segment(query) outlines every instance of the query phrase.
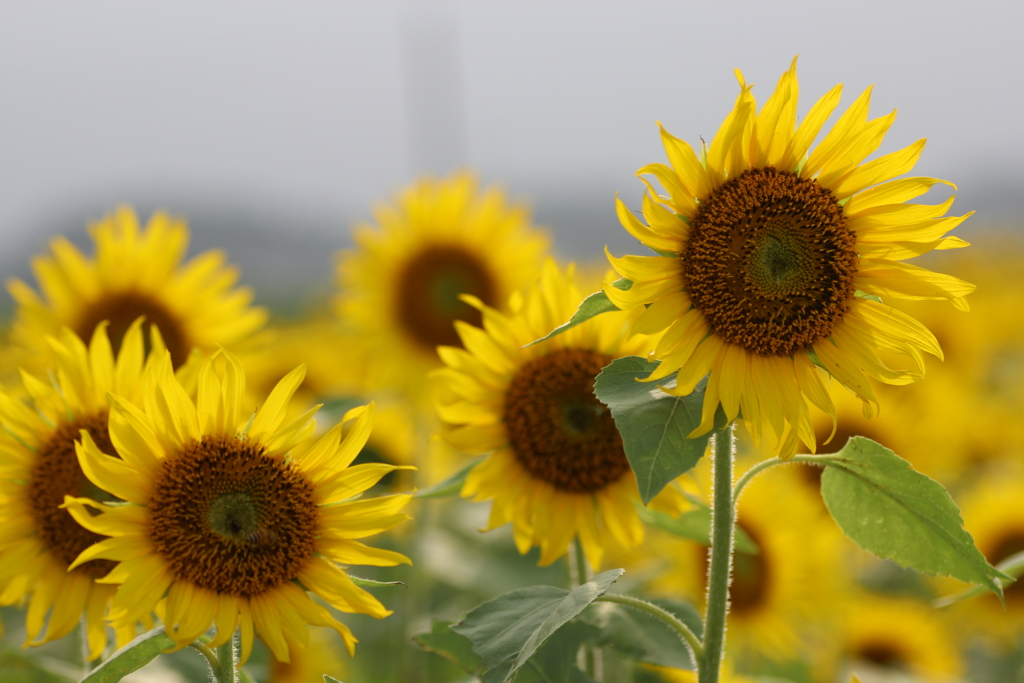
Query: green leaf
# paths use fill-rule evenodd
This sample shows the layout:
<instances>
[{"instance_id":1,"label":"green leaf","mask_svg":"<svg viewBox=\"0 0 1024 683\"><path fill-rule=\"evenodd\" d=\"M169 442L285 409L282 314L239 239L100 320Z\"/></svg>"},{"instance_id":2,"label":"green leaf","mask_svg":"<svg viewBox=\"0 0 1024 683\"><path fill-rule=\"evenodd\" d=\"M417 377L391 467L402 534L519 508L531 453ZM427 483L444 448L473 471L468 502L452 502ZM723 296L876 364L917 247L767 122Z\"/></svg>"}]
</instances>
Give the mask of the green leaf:
<instances>
[{"instance_id":1,"label":"green leaf","mask_svg":"<svg viewBox=\"0 0 1024 683\"><path fill-rule=\"evenodd\" d=\"M670 396L652 383L637 381L649 376L658 365L638 357L632 356L615 360L601 371L595 381L595 394L609 409L623 440L625 453L636 476L642 501L646 505L670 482L696 465L706 449L711 434L687 439L690 433L700 425L706 380L702 381L691 394L681 397ZM715 428L725 427L725 416L719 407L715 420ZM657 383L663 386L674 386L674 374Z\"/></svg>"},{"instance_id":2,"label":"green leaf","mask_svg":"<svg viewBox=\"0 0 1024 683\"><path fill-rule=\"evenodd\" d=\"M1004 588L1010 586L1024 574L1024 552L1019 552L1004 559L996 565L996 569L1004 573L1010 579L1000 579ZM945 596L932 601L933 608L944 608L977 596L988 591L981 587L975 586L949 596Z\"/></svg>"},{"instance_id":3,"label":"green leaf","mask_svg":"<svg viewBox=\"0 0 1024 683\"><path fill-rule=\"evenodd\" d=\"M592 679L577 668L577 653L584 642L594 640L599 633L599 629L592 625L577 621L571 621L555 632L519 670L517 674L511 679L518 683L592 683ZM505 664L489 671L482 676L482 683L504 683L510 672L514 660L508 659Z\"/></svg>"},{"instance_id":4,"label":"green leaf","mask_svg":"<svg viewBox=\"0 0 1024 683\"><path fill-rule=\"evenodd\" d=\"M358 586L367 587L383 587L400 586L407 587L406 583L399 581L380 581L358 577L353 575L349 574L349 578Z\"/></svg>"},{"instance_id":5,"label":"green leaf","mask_svg":"<svg viewBox=\"0 0 1024 683\"><path fill-rule=\"evenodd\" d=\"M528 344L530 346L545 341L566 331L600 314L612 311L621 310L610 301L604 291L600 291L586 297L568 322L556 328L547 335ZM620 289L629 289L618 284L624 280L620 280L612 285Z\"/></svg>"},{"instance_id":6,"label":"green leaf","mask_svg":"<svg viewBox=\"0 0 1024 683\"><path fill-rule=\"evenodd\" d=\"M964 528L958 508L942 485L914 470L909 463L881 445L863 437L852 437L840 452L822 459L827 466L821 481L821 492L831 514L846 535L864 549L878 556L925 574L951 576L966 582L984 586L1001 596L1002 588L998 579L1007 577L988 563Z\"/></svg>"},{"instance_id":7,"label":"green leaf","mask_svg":"<svg viewBox=\"0 0 1024 683\"><path fill-rule=\"evenodd\" d=\"M454 474L448 478L434 485L419 491L413 495L414 498L432 499L449 497L458 495L470 471L484 459L482 458L476 458Z\"/></svg>"},{"instance_id":8,"label":"green leaf","mask_svg":"<svg viewBox=\"0 0 1024 683\"><path fill-rule=\"evenodd\" d=\"M451 630L471 640L473 650L482 660L487 670L508 666L507 671L501 681L511 681L518 670L530 659L551 635L580 613L615 582L624 570L614 569L600 574L571 592L549 586L536 586L512 591L489 601L473 609L458 623L451 626ZM489 675L488 682L494 677Z\"/></svg>"},{"instance_id":9,"label":"green leaf","mask_svg":"<svg viewBox=\"0 0 1024 683\"><path fill-rule=\"evenodd\" d=\"M601 618L601 633L598 640L600 644L612 647L617 653L628 659L663 666L690 670L694 667L689 650L677 633L655 616L621 605L603 604L605 611ZM668 611L685 623L700 638L703 627L701 616L693 606L683 602L672 600L651 600L649 601Z\"/></svg>"},{"instance_id":10,"label":"green leaf","mask_svg":"<svg viewBox=\"0 0 1024 683\"><path fill-rule=\"evenodd\" d=\"M637 505L639 517L645 522L677 536L698 542L710 547L711 512L707 506L700 506L675 518L656 510L641 507ZM759 547L742 528L737 526L734 533L736 551L749 554L759 554Z\"/></svg>"},{"instance_id":11,"label":"green leaf","mask_svg":"<svg viewBox=\"0 0 1024 683\"><path fill-rule=\"evenodd\" d=\"M112 683L120 680L125 676L144 667L161 654L176 648L176 644L166 634L164 626L159 626L139 636L123 647L113 653L110 657L83 679L80 683Z\"/></svg>"},{"instance_id":12,"label":"green leaf","mask_svg":"<svg viewBox=\"0 0 1024 683\"><path fill-rule=\"evenodd\" d=\"M450 661L467 673L472 674L478 674L484 670L483 661L473 651L471 642L466 638L456 633L451 630L451 623L435 619L430 633L425 633L414 636L413 640L423 649L437 654Z\"/></svg>"}]
</instances>

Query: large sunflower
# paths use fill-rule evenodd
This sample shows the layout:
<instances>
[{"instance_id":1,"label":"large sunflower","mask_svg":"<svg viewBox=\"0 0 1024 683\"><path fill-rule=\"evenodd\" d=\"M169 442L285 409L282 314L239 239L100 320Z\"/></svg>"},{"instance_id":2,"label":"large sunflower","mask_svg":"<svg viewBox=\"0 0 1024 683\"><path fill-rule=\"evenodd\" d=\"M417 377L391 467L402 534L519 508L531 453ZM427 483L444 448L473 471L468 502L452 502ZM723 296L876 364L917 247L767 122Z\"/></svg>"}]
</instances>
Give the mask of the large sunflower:
<instances>
[{"instance_id":1,"label":"large sunflower","mask_svg":"<svg viewBox=\"0 0 1024 683\"><path fill-rule=\"evenodd\" d=\"M794 452L800 439L814 450L815 439L809 415L809 403L834 416L818 364L863 400L866 415L878 404L865 376L893 384L906 384L923 376L923 351L942 357L938 342L923 325L875 298L947 299L963 311L973 285L902 262L927 251L967 246L961 239L943 236L967 217L943 217L954 199L933 206L904 203L944 181L919 177L892 180L913 168L925 141L863 163L878 147L896 114L867 120L871 89L865 90L816 147L810 147L840 99L840 85L816 102L799 127L796 122L798 88L794 61L761 111L738 70L741 94L710 145L699 153L662 129L661 138L671 165L649 164L637 173L653 175L669 194L659 197L650 183L643 202L644 225L618 200L618 215L625 229L661 256L608 258L621 276L633 282L627 291L607 284L607 296L621 308L650 304L635 325L644 330L666 330L655 355L664 361L649 380L656 381L679 369L675 394L686 395L710 372L699 434L709 432L719 402L731 420L741 413L756 443L764 436L784 455Z\"/></svg>"},{"instance_id":2,"label":"large sunflower","mask_svg":"<svg viewBox=\"0 0 1024 683\"><path fill-rule=\"evenodd\" d=\"M90 229L96 246L94 259L86 256L62 236L51 240L52 255L33 258L32 267L42 293L42 297L19 279L11 279L7 285L18 306L11 339L28 350L30 364L34 357L49 358L44 339L67 325L84 339L90 337L98 322L109 321L108 333L116 351L128 327L140 316L159 329L176 367L183 365L193 347L212 351L221 345L231 345L263 325L267 314L263 309L250 307L252 295L248 289L233 287L238 278L237 269L225 265L223 251L207 251L182 265L190 237L185 223L162 212L155 213L143 230L132 208L121 207Z\"/></svg>"},{"instance_id":3,"label":"large sunflower","mask_svg":"<svg viewBox=\"0 0 1024 683\"><path fill-rule=\"evenodd\" d=\"M350 630L307 594L308 590L334 609L383 617L390 613L373 596L357 586L336 563L392 566L409 560L400 554L363 545L357 540L385 530L408 518L400 512L410 498L406 494L363 500L353 499L397 467L383 463L348 467L367 439L373 420L373 404L349 410L342 422L313 442L315 408L286 423L287 404L304 377L301 365L282 379L254 414L244 407L245 375L237 358L222 350L208 360L199 371L197 400L194 404L172 373L169 353L158 359L148 368L141 407L115 396L110 414L110 436L122 459L113 457L85 432L78 448L79 461L93 484L130 504L110 506L85 498L67 498L67 507L84 527L108 537L80 554L73 567L99 558L117 563L102 582L119 584L109 615L116 624L129 622L161 605L167 634L182 647L216 625L214 645L226 643L240 626L243 662L250 653L255 629L278 661L287 662L294 648L304 649L309 640L307 624L331 627L341 635L351 654L356 641Z\"/></svg>"},{"instance_id":4,"label":"large sunflower","mask_svg":"<svg viewBox=\"0 0 1024 683\"><path fill-rule=\"evenodd\" d=\"M376 366L386 385L406 391L422 388L426 372L440 365L435 349L439 345L457 345L461 342L452 325L457 319L480 324L480 313L459 299L459 294L468 294L491 306L503 306L512 292L526 286L535 279L550 241L546 234L531 226L524 207L510 207L501 191L493 187L481 193L473 176L463 173L441 180L422 178L400 193L393 204L379 205L374 212L377 226L361 225L354 230L355 249L341 253L338 264L339 283L342 289L338 302L338 311L355 332L368 340L380 361Z\"/></svg>"},{"instance_id":5,"label":"large sunflower","mask_svg":"<svg viewBox=\"0 0 1024 683\"><path fill-rule=\"evenodd\" d=\"M67 327L58 338L48 339L57 360L55 384L24 374L24 384L31 402L27 404L3 391L0 397L0 487L0 604L8 605L28 599L27 630L29 644L36 645L65 636L85 619L89 659L98 658L107 644L107 633L104 619L114 588L98 581L114 566L103 559L84 563L69 572L69 567L79 554L102 537L80 526L61 506L65 496L98 493L83 474L75 454L75 442L83 430L108 451L113 448L108 435L108 391L134 398L140 393L144 357L142 320L129 327L115 361L104 324L96 327L89 348ZM127 622L117 632L116 641L121 645L135 637L134 622ZM158 352L162 347L158 336L153 341ZM147 620L149 612L139 612L138 617ZM40 635L50 611L46 632Z\"/></svg>"},{"instance_id":6,"label":"large sunflower","mask_svg":"<svg viewBox=\"0 0 1024 683\"><path fill-rule=\"evenodd\" d=\"M636 514L637 486L611 415L593 394L594 379L603 367L619 356L644 355L652 342L643 336L626 337L632 313L610 313L593 319L547 341L527 347L570 317L581 298L573 279L572 267L564 275L550 259L544 266L539 283L523 296L513 296L508 315L467 297L483 315L483 329L461 322L455 324L465 348L440 347L438 351L447 367L435 371L439 381L438 410L443 421L453 427L443 435L449 443L470 453L491 453L469 473L461 494L479 500L493 500L488 527L493 528L512 522L515 541L522 554L539 544L542 564L550 564L563 554L574 537L578 538L592 567L599 566L605 549L623 553L641 543L644 529ZM655 502L676 514L686 506L679 492L670 485Z\"/></svg>"}]
</instances>

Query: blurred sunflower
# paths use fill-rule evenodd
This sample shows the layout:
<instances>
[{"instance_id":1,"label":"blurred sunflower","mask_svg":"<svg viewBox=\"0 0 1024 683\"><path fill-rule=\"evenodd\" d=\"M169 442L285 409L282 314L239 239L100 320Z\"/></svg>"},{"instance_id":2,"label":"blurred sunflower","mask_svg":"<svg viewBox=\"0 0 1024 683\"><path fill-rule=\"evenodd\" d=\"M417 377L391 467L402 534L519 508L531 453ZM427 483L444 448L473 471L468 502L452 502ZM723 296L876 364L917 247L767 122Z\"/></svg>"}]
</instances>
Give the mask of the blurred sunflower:
<instances>
[{"instance_id":1,"label":"blurred sunflower","mask_svg":"<svg viewBox=\"0 0 1024 683\"><path fill-rule=\"evenodd\" d=\"M733 652L783 661L799 654L803 636L813 624L828 623L840 594L840 584L843 574L839 565L838 536L818 512L815 503L798 480L800 475L791 469L775 468L766 472L744 490L738 505L738 525L758 547L757 554L737 552L734 557L728 620L729 638ZM706 597L705 581L708 548L699 544L663 536L648 548L668 561L668 567L650 582L653 593L677 597L683 596L701 605ZM708 482L707 466L701 465L697 477Z\"/></svg>"},{"instance_id":2,"label":"blurred sunflower","mask_svg":"<svg viewBox=\"0 0 1024 683\"><path fill-rule=\"evenodd\" d=\"M426 372L440 365L435 347L461 344L452 324L459 319L479 326L481 314L458 297L466 293L491 306L502 306L512 292L529 284L536 276L550 243L546 234L531 226L525 208L508 206L504 194L495 187L480 193L476 179L466 172L441 180L423 178L401 192L393 204L378 205L374 213L377 226L359 225L354 232L356 248L339 254L338 278L341 289L336 308L346 323L367 340L379 361L374 367L386 387L421 394Z\"/></svg>"},{"instance_id":3,"label":"blurred sunflower","mask_svg":"<svg viewBox=\"0 0 1024 683\"><path fill-rule=\"evenodd\" d=\"M801 440L813 449L816 440L809 416L809 403L833 417L834 411L817 364L861 398L867 416L878 402L864 375L887 383L905 384L919 379L924 373L923 353L943 354L933 335L915 319L871 298L948 299L961 311L974 285L902 262L927 251L967 246L960 238L943 236L967 217L944 217L954 198L937 205L906 204L943 180L916 177L892 180L913 168L925 141L865 163L864 159L879 147L896 114L867 120L871 89L864 92L813 150L811 145L838 102L842 86L837 86L816 103L800 125L796 125L798 87L794 61L761 111L738 69L741 94L710 145L697 155L689 145L661 129L661 138L671 165L649 164L637 172L654 176L669 194L659 197L649 182L643 203L644 224L617 200L618 217L627 231L661 255L608 257L618 273L633 283L626 291L606 283L605 292L619 308L650 304L635 326L645 331L666 331L655 353L664 362L648 381L656 381L680 369L674 394L687 395L709 371L702 424L693 434L709 432L719 402L730 420L741 413L756 444L768 435L775 451L791 455Z\"/></svg>"},{"instance_id":4,"label":"blurred sunflower","mask_svg":"<svg viewBox=\"0 0 1024 683\"><path fill-rule=\"evenodd\" d=\"M612 417L593 394L594 380L603 367L619 356L645 355L652 342L641 335L627 336L631 313L619 312L598 316L545 342L527 346L570 318L581 300L571 265L564 274L548 259L537 284L524 294L512 297L507 315L466 296L483 317L483 329L460 321L455 324L465 348L442 346L437 350L447 367L434 371L439 384L437 408L442 420L452 427L442 435L451 444L469 453L491 453L470 472L461 493L476 500L492 500L489 530L512 522L515 542L521 554L539 544L542 565L550 564L563 555L574 538L578 538L590 564L597 569L606 549L623 553L643 542L643 527L633 507L640 495ZM653 504L675 514L688 507L680 492L670 485Z\"/></svg>"},{"instance_id":5,"label":"blurred sunflower","mask_svg":"<svg viewBox=\"0 0 1024 683\"><path fill-rule=\"evenodd\" d=\"M140 393L144 354L141 318L128 328L115 361L104 323L97 326L88 348L68 327L49 341L57 361L55 383L45 382L28 373L23 374L28 404L6 392L0 392L0 505L0 604L9 605L29 599L26 627L29 645L38 645L68 635L85 618L89 660L99 657L108 642L104 619L114 588L99 581L113 568L113 563L101 559L83 563L68 571L76 556L103 537L82 527L61 506L66 495L103 495L84 475L75 454L75 443L83 431L110 453L115 449L108 435L108 391L134 398ZM136 636L134 620L119 627L115 637L119 647ZM163 349L158 335L152 340L157 353ZM136 617L148 622L149 611L142 611Z\"/></svg>"},{"instance_id":6,"label":"blurred sunflower","mask_svg":"<svg viewBox=\"0 0 1024 683\"><path fill-rule=\"evenodd\" d=\"M182 265L190 234L185 223L162 212L155 213L143 230L132 208L121 207L89 230L96 246L94 259L87 257L62 236L51 240L52 255L33 258L32 265L43 298L22 281L12 277L7 286L17 305L11 340L27 349L26 362L37 363L36 358L50 358L44 339L67 325L85 340L101 321L109 321L108 334L116 351L126 331L137 317L145 316L147 324L157 326L176 367L183 365L193 347L211 351L220 345L232 345L263 325L267 315L263 309L250 307L251 291L233 287L239 276L236 269L224 265L225 255L220 251L207 251Z\"/></svg>"},{"instance_id":7,"label":"blurred sunflower","mask_svg":"<svg viewBox=\"0 0 1024 683\"><path fill-rule=\"evenodd\" d=\"M312 632L310 639L310 646L304 650L296 650L291 652L291 662L282 662L271 659L266 683L325 683L325 673L340 681L346 667L337 654L332 643L318 632Z\"/></svg>"},{"instance_id":8,"label":"blurred sunflower","mask_svg":"<svg viewBox=\"0 0 1024 683\"><path fill-rule=\"evenodd\" d=\"M408 517L400 512L411 496L397 495L364 500L353 499L397 467L385 464L350 465L371 432L373 404L349 410L342 422L313 442L315 408L286 424L287 404L302 381L305 369L301 365L282 379L255 413L243 408L245 374L237 358L221 350L204 363L199 373L197 402L193 402L172 374L169 353L158 358L148 370L140 408L121 397L113 398L109 431L122 459L114 458L84 431L77 450L80 463L93 484L130 504L110 506L83 497L66 499L66 506L85 528L109 537L81 553L72 567L100 558L117 563L103 582L119 584L109 616L117 624L129 622L161 605L167 635L182 648L214 625L218 631L210 646L225 644L240 626L243 662L249 655L256 630L279 662L289 662L292 650L305 648L309 641L307 624L333 627L353 654L356 641L349 629L309 596L307 590L335 609L382 618L390 613L373 596L357 586L335 563L392 566L409 560L398 553L369 547L356 540L387 530Z\"/></svg>"},{"instance_id":9,"label":"blurred sunflower","mask_svg":"<svg viewBox=\"0 0 1024 683\"><path fill-rule=\"evenodd\" d=\"M957 680L963 673L963 663L959 654L959 643L945 627L934 610L924 604L907 599L885 598L859 593L849 600L843 618L838 653L831 653L816 665L821 680L846 680L852 671L862 675L899 672L913 676L915 680L932 682Z\"/></svg>"},{"instance_id":10,"label":"blurred sunflower","mask_svg":"<svg viewBox=\"0 0 1024 683\"><path fill-rule=\"evenodd\" d=\"M1019 469L1011 472L999 472L981 479L959 498L965 527L972 535L978 548L990 563L994 565L1019 552L1024 552L1024 512L1020 506L1024 496L1024 477ZM972 621L979 628L1009 640L1024 633L1024 582L1018 581L1004 589L1005 608L994 595L982 595L954 606L953 613ZM952 580L940 582L952 589ZM957 618L958 623L963 623L963 618Z\"/></svg>"}]
</instances>

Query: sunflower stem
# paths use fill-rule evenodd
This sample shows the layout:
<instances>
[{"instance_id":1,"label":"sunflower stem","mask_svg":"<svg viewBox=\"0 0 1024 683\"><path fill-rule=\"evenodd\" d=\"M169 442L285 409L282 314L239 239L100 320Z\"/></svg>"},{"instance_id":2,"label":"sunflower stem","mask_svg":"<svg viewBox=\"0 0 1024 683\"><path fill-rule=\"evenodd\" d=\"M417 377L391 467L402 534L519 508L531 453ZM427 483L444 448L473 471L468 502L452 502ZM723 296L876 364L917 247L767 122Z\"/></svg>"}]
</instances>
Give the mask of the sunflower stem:
<instances>
[{"instance_id":1,"label":"sunflower stem","mask_svg":"<svg viewBox=\"0 0 1024 683\"><path fill-rule=\"evenodd\" d=\"M203 655L211 669L215 671L218 666L218 659L216 654L208 646L204 639L198 639L187 646L194 649Z\"/></svg>"},{"instance_id":2,"label":"sunflower stem","mask_svg":"<svg viewBox=\"0 0 1024 683\"><path fill-rule=\"evenodd\" d=\"M705 654L700 640L687 625L671 613L657 605L642 599L622 594L605 594L596 598L596 602L606 602L624 605L647 613L659 619L678 633L683 641L688 645L692 652L695 665L699 663Z\"/></svg>"},{"instance_id":3,"label":"sunflower stem","mask_svg":"<svg viewBox=\"0 0 1024 683\"><path fill-rule=\"evenodd\" d=\"M212 668L212 672L217 683L238 683L235 661L235 657L234 638L231 638L228 642L216 648L216 665Z\"/></svg>"},{"instance_id":4,"label":"sunflower stem","mask_svg":"<svg viewBox=\"0 0 1024 683\"><path fill-rule=\"evenodd\" d=\"M734 508L737 503L741 492L752 479L762 472L777 465L791 463L801 463L821 466L825 466L831 461L842 460L841 456L819 455L815 456L799 455L786 459L774 458L763 461L753 467L742 476L740 478L734 486L732 495Z\"/></svg>"},{"instance_id":5,"label":"sunflower stem","mask_svg":"<svg viewBox=\"0 0 1024 683\"><path fill-rule=\"evenodd\" d=\"M718 683L721 664L723 659L728 602L728 592L731 575L734 541L735 511L733 493L733 461L734 457L733 428L731 424L717 432L714 436L711 547L708 575L708 589L703 648L704 656L698 664L698 683Z\"/></svg>"},{"instance_id":6,"label":"sunflower stem","mask_svg":"<svg viewBox=\"0 0 1024 683\"><path fill-rule=\"evenodd\" d=\"M571 544L567 556L570 572L570 589L575 589L588 582L592 578L583 548L578 538L575 538ZM591 679L600 682L602 678L602 663L600 650L589 644L584 644L581 651L582 659L582 668Z\"/></svg>"}]
</instances>

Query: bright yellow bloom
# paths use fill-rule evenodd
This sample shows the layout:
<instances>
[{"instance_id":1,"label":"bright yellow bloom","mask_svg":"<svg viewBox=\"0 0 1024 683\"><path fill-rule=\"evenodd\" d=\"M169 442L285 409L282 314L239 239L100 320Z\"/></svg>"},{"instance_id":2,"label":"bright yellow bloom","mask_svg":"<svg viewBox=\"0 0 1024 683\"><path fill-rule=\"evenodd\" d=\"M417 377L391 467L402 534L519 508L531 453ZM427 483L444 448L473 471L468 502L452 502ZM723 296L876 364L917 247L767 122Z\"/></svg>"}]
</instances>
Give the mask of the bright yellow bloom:
<instances>
[{"instance_id":1,"label":"bright yellow bloom","mask_svg":"<svg viewBox=\"0 0 1024 683\"><path fill-rule=\"evenodd\" d=\"M233 287L238 277L237 269L224 265L225 255L220 251L207 251L182 265L190 236L184 222L161 212L154 213L145 229L141 229L134 210L123 206L90 229L96 246L94 258L86 257L63 236L51 240L52 255L33 258L32 266L43 297L19 279L11 279L7 285L18 306L11 339L28 350L28 362L50 357L44 339L67 325L83 339L89 338L99 321L109 321L108 333L116 351L124 334L136 317L145 316L147 323L158 327L177 368L183 365L193 347L212 351L220 345L232 345L261 326L267 317L264 310L250 307L251 291Z\"/></svg>"},{"instance_id":2,"label":"bright yellow bloom","mask_svg":"<svg viewBox=\"0 0 1024 683\"><path fill-rule=\"evenodd\" d=\"M964 666L959 654L961 644L943 624L938 613L927 605L904 598L885 598L864 594L852 595L842 617L842 625L838 652L819 658L818 667L820 680L845 680L852 672L865 676L890 674L897 672L909 674L916 680L932 682L960 680Z\"/></svg>"},{"instance_id":3,"label":"bright yellow bloom","mask_svg":"<svg viewBox=\"0 0 1024 683\"><path fill-rule=\"evenodd\" d=\"M593 381L602 368L619 356L645 355L652 342L642 336L626 337L632 313L617 312L600 315L547 341L527 346L570 318L582 297L573 280L572 266L564 275L549 259L536 286L511 300L508 315L467 297L483 315L483 329L461 322L455 324L465 349L446 346L437 349L447 367L434 372L439 384L438 410L442 420L453 427L443 435L449 443L470 453L490 453L468 476L461 494L479 500L492 500L489 529L511 522L516 545L522 554L539 544L542 565L557 560L576 536L592 566L599 567L605 549L623 553L643 542L643 526L636 514L637 485L610 413L593 395ZM655 502L676 513L688 507L672 485Z\"/></svg>"},{"instance_id":4,"label":"bright yellow bloom","mask_svg":"<svg viewBox=\"0 0 1024 683\"><path fill-rule=\"evenodd\" d=\"M245 375L237 358L220 350L199 370L197 399L194 403L172 373L169 353L156 360L147 371L141 404L115 396L110 413L110 436L121 458L110 456L85 432L78 448L79 462L93 484L130 504L110 506L84 498L66 498L66 505L82 526L108 537L80 554L73 567L98 558L118 563L102 581L119 585L109 616L117 624L131 621L161 605L167 635L183 648L214 625L218 631L211 645L224 644L240 626L243 662L249 655L255 630L259 632L277 660L287 662L294 648L304 649L310 639L307 624L334 628L353 654L356 640L349 629L309 596L307 590L337 610L382 618L390 613L377 599L356 585L336 563L392 566L409 560L398 553L366 546L357 540L387 530L408 517L400 512L411 496L397 495L357 501L356 497L398 467L385 464L349 465L365 444L373 423L373 404L349 410L342 422L314 441L314 408L293 421L285 421L287 406L306 372L301 365L282 379L255 413L245 403Z\"/></svg>"},{"instance_id":5,"label":"bright yellow bloom","mask_svg":"<svg viewBox=\"0 0 1024 683\"><path fill-rule=\"evenodd\" d=\"M666 331L655 353L663 362L649 380L656 381L679 369L674 395L686 395L710 372L701 425L693 434L709 432L719 403L730 420L741 414L756 443L763 437L784 455L793 453L799 441L815 447L809 405L835 416L819 365L862 399L867 416L878 402L865 376L895 385L918 380L924 373L923 351L942 357L933 334L911 317L865 296L950 300L958 309L967 310L965 296L975 288L966 282L902 262L929 251L967 246L960 238L944 236L967 217L944 217L954 199L935 205L906 204L943 180L916 177L892 180L912 169L924 145L923 139L899 151L864 162L880 145L896 114L867 120L871 88L864 92L812 150L812 144L839 101L840 85L820 99L797 127L797 83L795 61L761 111L739 71L741 94L710 145L699 153L662 129L661 136L670 164L647 164L637 174L652 174L669 194L660 197L649 183L643 203L644 225L619 200L617 213L626 230L661 256L609 258L618 273L634 283L627 291L606 284L607 296L621 308L650 304L634 326L640 332Z\"/></svg>"},{"instance_id":6,"label":"bright yellow bloom","mask_svg":"<svg viewBox=\"0 0 1024 683\"><path fill-rule=\"evenodd\" d=\"M144 351L141 319L127 330L116 361L104 325L97 326L88 349L70 329L65 328L58 339L48 339L57 361L55 384L24 373L24 386L32 402L27 405L4 391L0 396L0 502L0 604L9 605L30 597L26 628L30 645L37 645L65 636L85 618L89 660L99 657L108 642L104 619L114 588L99 581L114 565L100 559L67 570L77 556L101 537L79 525L61 506L66 495L89 494L91 487L75 456L76 441L83 430L107 449L113 448L108 435L108 391L133 398L141 392ZM136 636L134 620L116 630L119 647ZM148 610L136 614L137 619L149 620ZM159 337L153 338L155 349L163 349ZM50 611L46 633L39 636Z\"/></svg>"},{"instance_id":7,"label":"bright yellow bloom","mask_svg":"<svg viewBox=\"0 0 1024 683\"><path fill-rule=\"evenodd\" d=\"M438 345L459 345L453 324L457 319L479 324L481 314L458 298L460 294L471 294L489 306L502 306L512 292L528 285L536 276L549 243L547 235L531 226L525 208L508 206L503 193L495 187L480 193L474 176L463 172L442 180L423 178L401 192L393 203L380 205L373 211L377 226L362 224L354 230L355 249L340 254L337 278L342 289L336 308L346 323L369 343L376 359L375 372L384 387L422 395L426 372L441 365L435 350Z\"/></svg>"}]
</instances>

